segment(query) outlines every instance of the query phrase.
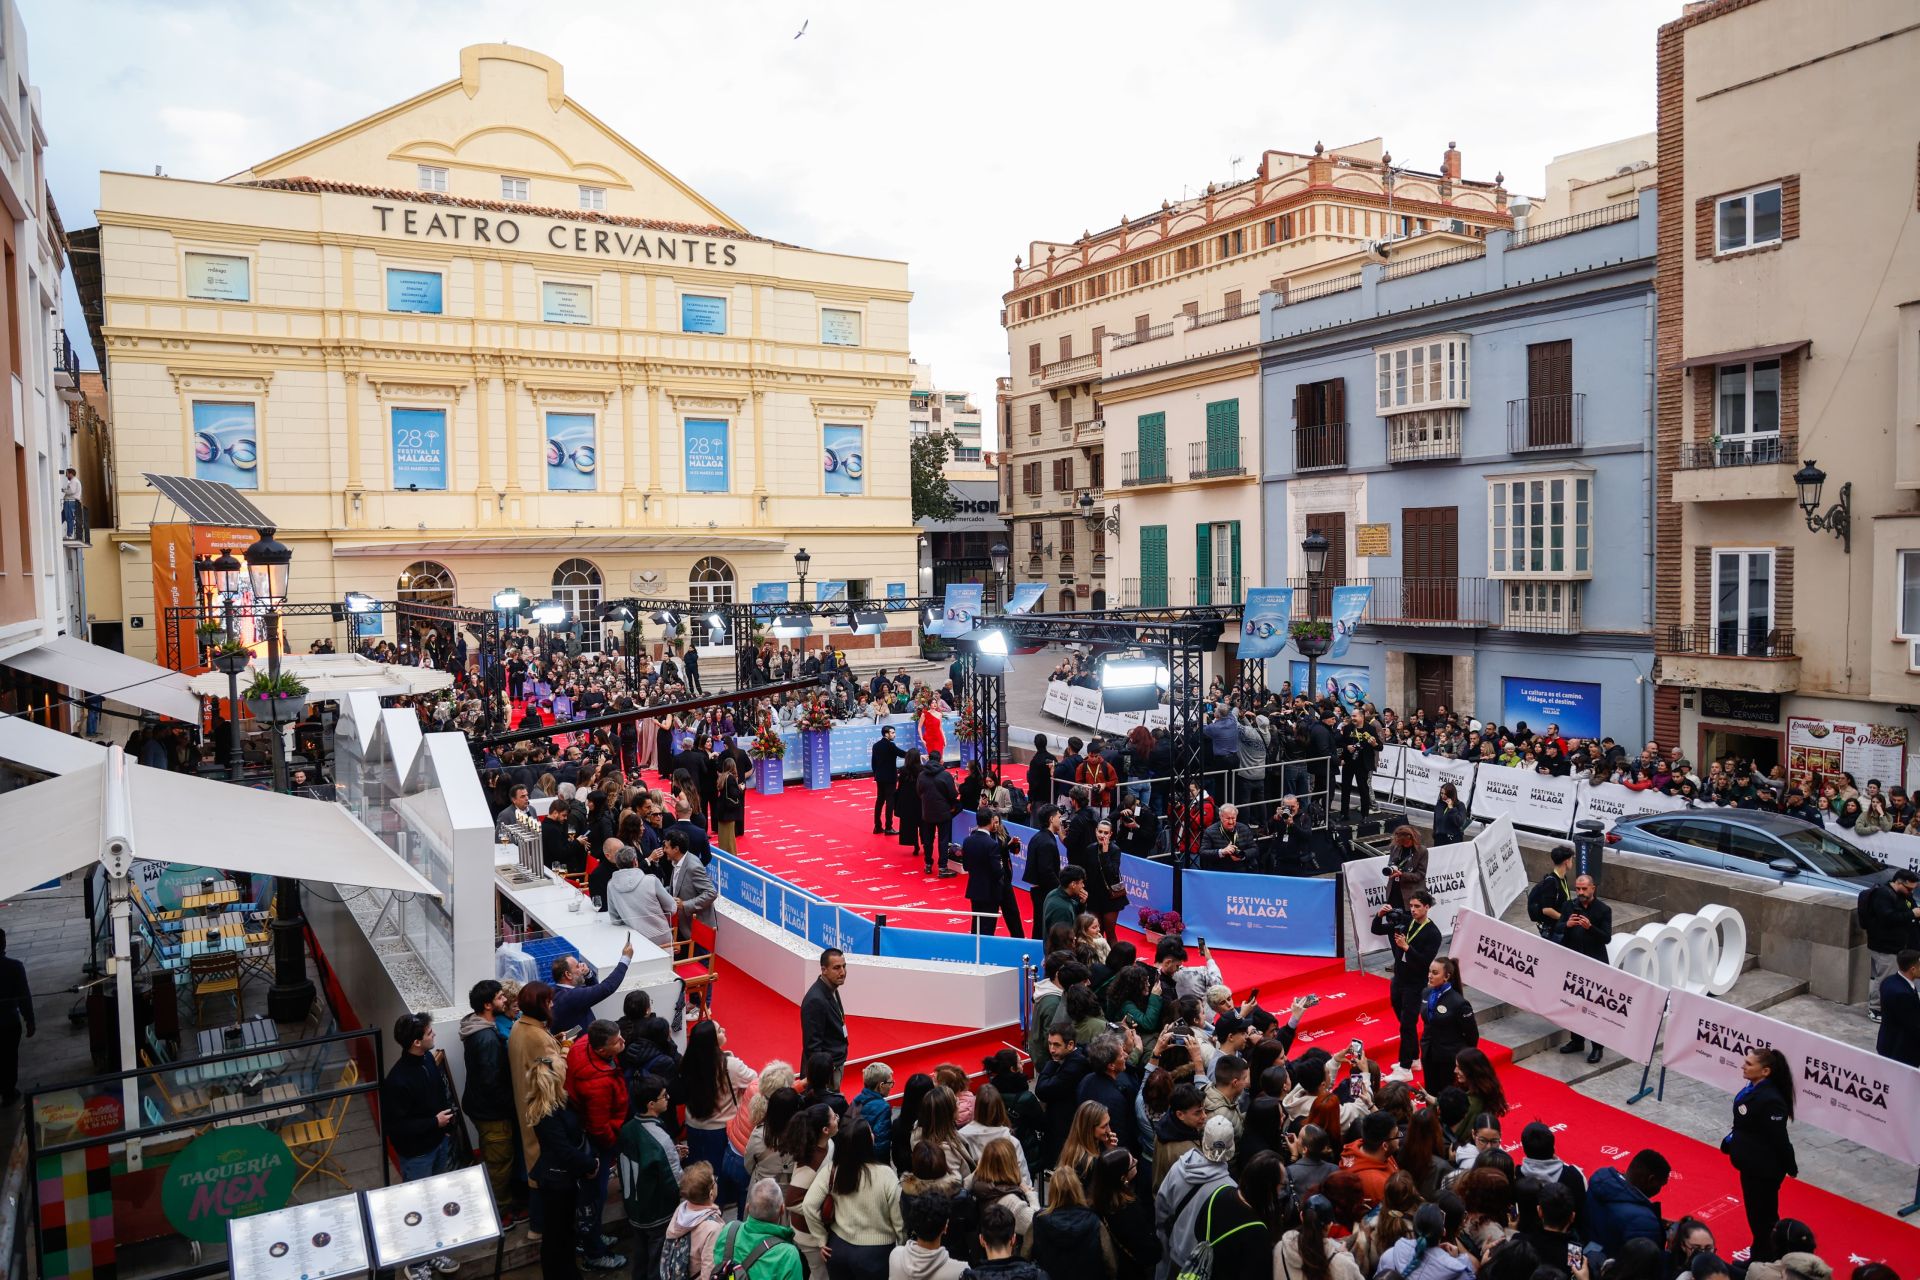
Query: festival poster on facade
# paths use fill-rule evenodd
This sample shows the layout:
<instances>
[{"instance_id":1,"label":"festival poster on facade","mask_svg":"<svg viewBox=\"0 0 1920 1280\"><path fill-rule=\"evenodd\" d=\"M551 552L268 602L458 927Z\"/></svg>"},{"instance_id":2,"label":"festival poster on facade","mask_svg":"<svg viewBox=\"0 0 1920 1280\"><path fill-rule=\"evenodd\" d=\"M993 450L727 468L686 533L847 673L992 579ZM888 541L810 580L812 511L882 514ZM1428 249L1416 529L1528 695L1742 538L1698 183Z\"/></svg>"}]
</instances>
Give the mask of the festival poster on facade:
<instances>
[{"instance_id":1,"label":"festival poster on facade","mask_svg":"<svg viewBox=\"0 0 1920 1280\"><path fill-rule=\"evenodd\" d=\"M1900 725L1846 722L1800 717L1787 718L1788 775L1790 783L1816 789L1819 778L1844 772L1852 774L1858 787L1864 789L1869 780L1879 779L1885 787L1904 782L1904 759L1908 743L1908 728Z\"/></svg>"},{"instance_id":2,"label":"festival poster on facade","mask_svg":"<svg viewBox=\"0 0 1920 1280\"><path fill-rule=\"evenodd\" d=\"M786 582L761 582L753 584L751 602L755 604L774 604L788 602L790 584Z\"/></svg>"},{"instance_id":3,"label":"festival poster on facade","mask_svg":"<svg viewBox=\"0 0 1920 1280\"><path fill-rule=\"evenodd\" d=\"M685 480L687 492L695 493L724 493L729 491L729 423L724 420L686 419L683 424L685 444Z\"/></svg>"},{"instance_id":4,"label":"festival poster on facade","mask_svg":"<svg viewBox=\"0 0 1920 1280\"><path fill-rule=\"evenodd\" d=\"M983 610L984 586L978 583L951 583L946 588L944 604L940 618L925 629L931 634L950 638L964 635L975 629L976 620Z\"/></svg>"},{"instance_id":5,"label":"festival poster on facade","mask_svg":"<svg viewBox=\"0 0 1920 1280\"><path fill-rule=\"evenodd\" d=\"M864 429L857 425L828 424L823 427L825 493L856 496L864 493Z\"/></svg>"},{"instance_id":6,"label":"festival poster on facade","mask_svg":"<svg viewBox=\"0 0 1920 1280\"><path fill-rule=\"evenodd\" d=\"M1293 592L1291 588L1256 587L1246 591L1242 614L1241 634L1237 647L1237 656L1243 660L1272 658L1280 654L1288 641Z\"/></svg>"},{"instance_id":7,"label":"festival poster on facade","mask_svg":"<svg viewBox=\"0 0 1920 1280\"><path fill-rule=\"evenodd\" d=\"M1372 589L1371 584L1336 586L1332 593L1330 612L1332 642L1326 656L1332 659L1338 659L1346 654L1353 634L1370 600Z\"/></svg>"},{"instance_id":8,"label":"festival poster on facade","mask_svg":"<svg viewBox=\"0 0 1920 1280\"><path fill-rule=\"evenodd\" d=\"M392 488L399 489L444 490L447 486L446 444L446 410L393 408L390 422L391 444Z\"/></svg>"},{"instance_id":9,"label":"festival poster on facade","mask_svg":"<svg viewBox=\"0 0 1920 1280\"><path fill-rule=\"evenodd\" d=\"M548 491L591 491L597 488L596 418L591 414L549 412L546 416L546 477Z\"/></svg>"},{"instance_id":10,"label":"festival poster on facade","mask_svg":"<svg viewBox=\"0 0 1920 1280\"><path fill-rule=\"evenodd\" d=\"M686 294L681 297L681 327L683 332L690 333L723 334L727 333L727 298Z\"/></svg>"},{"instance_id":11,"label":"festival poster on facade","mask_svg":"<svg viewBox=\"0 0 1920 1280\"><path fill-rule=\"evenodd\" d=\"M387 311L429 314L441 314L443 310L443 278L439 272L395 269L386 272Z\"/></svg>"},{"instance_id":12,"label":"festival poster on facade","mask_svg":"<svg viewBox=\"0 0 1920 1280\"><path fill-rule=\"evenodd\" d=\"M1045 583L1021 583L1015 585L1004 610L1006 614L1012 616L1028 614L1043 598L1046 588Z\"/></svg>"},{"instance_id":13,"label":"festival poster on facade","mask_svg":"<svg viewBox=\"0 0 1920 1280\"><path fill-rule=\"evenodd\" d=\"M237 489L254 490L259 487L258 463L259 451L256 424L256 407L250 403L194 401L191 407L195 478L229 485Z\"/></svg>"},{"instance_id":14,"label":"festival poster on facade","mask_svg":"<svg viewBox=\"0 0 1920 1280\"><path fill-rule=\"evenodd\" d=\"M816 585L816 603L843 602L848 599L848 582L844 580L817 580Z\"/></svg>"}]
</instances>

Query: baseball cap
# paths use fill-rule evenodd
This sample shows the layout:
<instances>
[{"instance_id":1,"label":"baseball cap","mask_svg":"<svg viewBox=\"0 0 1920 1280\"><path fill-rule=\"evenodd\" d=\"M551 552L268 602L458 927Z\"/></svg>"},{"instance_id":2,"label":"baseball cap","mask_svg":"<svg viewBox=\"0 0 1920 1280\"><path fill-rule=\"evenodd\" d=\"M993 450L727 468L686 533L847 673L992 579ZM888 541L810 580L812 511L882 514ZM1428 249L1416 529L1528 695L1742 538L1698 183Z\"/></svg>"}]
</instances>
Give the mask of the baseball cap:
<instances>
[{"instance_id":1,"label":"baseball cap","mask_svg":"<svg viewBox=\"0 0 1920 1280\"><path fill-rule=\"evenodd\" d=\"M1200 1145L1202 1157L1211 1163L1224 1164L1230 1162L1235 1153L1235 1138L1231 1121L1225 1116L1216 1115L1208 1119L1204 1127Z\"/></svg>"}]
</instances>

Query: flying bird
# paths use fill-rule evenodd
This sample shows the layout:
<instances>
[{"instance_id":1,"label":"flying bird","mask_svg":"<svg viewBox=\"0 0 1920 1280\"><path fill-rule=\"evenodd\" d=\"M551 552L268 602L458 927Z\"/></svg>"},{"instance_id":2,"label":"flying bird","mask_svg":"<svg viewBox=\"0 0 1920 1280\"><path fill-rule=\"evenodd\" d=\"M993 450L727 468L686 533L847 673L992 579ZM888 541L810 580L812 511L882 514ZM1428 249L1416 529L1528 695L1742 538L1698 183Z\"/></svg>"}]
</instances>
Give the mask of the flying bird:
<instances>
[{"instance_id":1,"label":"flying bird","mask_svg":"<svg viewBox=\"0 0 1920 1280\"><path fill-rule=\"evenodd\" d=\"M803 20L802 26L793 39L797 40L806 34L807 28L811 19Z\"/></svg>"}]
</instances>

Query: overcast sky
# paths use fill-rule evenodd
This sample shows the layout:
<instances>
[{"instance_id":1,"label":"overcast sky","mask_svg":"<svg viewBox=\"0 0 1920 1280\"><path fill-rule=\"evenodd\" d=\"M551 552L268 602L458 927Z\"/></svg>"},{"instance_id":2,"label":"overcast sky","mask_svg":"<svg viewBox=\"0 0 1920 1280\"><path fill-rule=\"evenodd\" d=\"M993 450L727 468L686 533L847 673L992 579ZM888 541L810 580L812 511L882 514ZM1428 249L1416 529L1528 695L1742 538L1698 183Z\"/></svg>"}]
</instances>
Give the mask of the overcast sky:
<instances>
[{"instance_id":1,"label":"overcast sky","mask_svg":"<svg viewBox=\"0 0 1920 1280\"><path fill-rule=\"evenodd\" d=\"M1036 238L1068 240L1215 182L1249 175L1263 148L1304 150L1383 136L1396 161L1432 170L1449 140L1458 140L1470 179L1505 171L1509 190L1539 194L1544 165L1556 154L1653 129L1655 28L1680 10L1679 0L1624 0L1582 5L1490 0L1463 6L1371 0L1310 7L1281 0L1189 3L950 0L564 3L142 0L20 0L29 35L30 75L44 95L50 181L68 228L92 225L102 168L215 180L456 76L461 46L501 40L545 52L565 66L567 93L754 232L814 248L905 260L911 266L911 349L947 389L968 390L990 410L994 379L1008 364L997 309L1015 258ZM70 288L68 330L86 347Z\"/></svg>"}]
</instances>

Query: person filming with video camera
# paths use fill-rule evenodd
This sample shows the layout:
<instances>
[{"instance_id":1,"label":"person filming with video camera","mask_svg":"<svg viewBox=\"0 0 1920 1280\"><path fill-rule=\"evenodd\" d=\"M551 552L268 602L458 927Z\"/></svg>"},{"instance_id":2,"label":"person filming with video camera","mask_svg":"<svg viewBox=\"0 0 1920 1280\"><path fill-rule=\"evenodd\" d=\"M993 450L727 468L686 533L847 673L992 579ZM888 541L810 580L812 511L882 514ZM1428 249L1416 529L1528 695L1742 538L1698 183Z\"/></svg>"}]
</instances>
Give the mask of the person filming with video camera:
<instances>
[{"instance_id":1,"label":"person filming with video camera","mask_svg":"<svg viewBox=\"0 0 1920 1280\"><path fill-rule=\"evenodd\" d=\"M1400 1035L1397 1053L1398 1061L1388 1080L1412 1081L1412 1065L1419 1048L1419 1018L1428 981L1429 967L1440 951L1440 929L1428 918L1435 899L1422 887L1406 894L1406 907L1381 906L1371 925L1372 933L1389 937L1393 955L1393 970L1390 988L1391 1005L1399 1019Z\"/></svg>"}]
</instances>

